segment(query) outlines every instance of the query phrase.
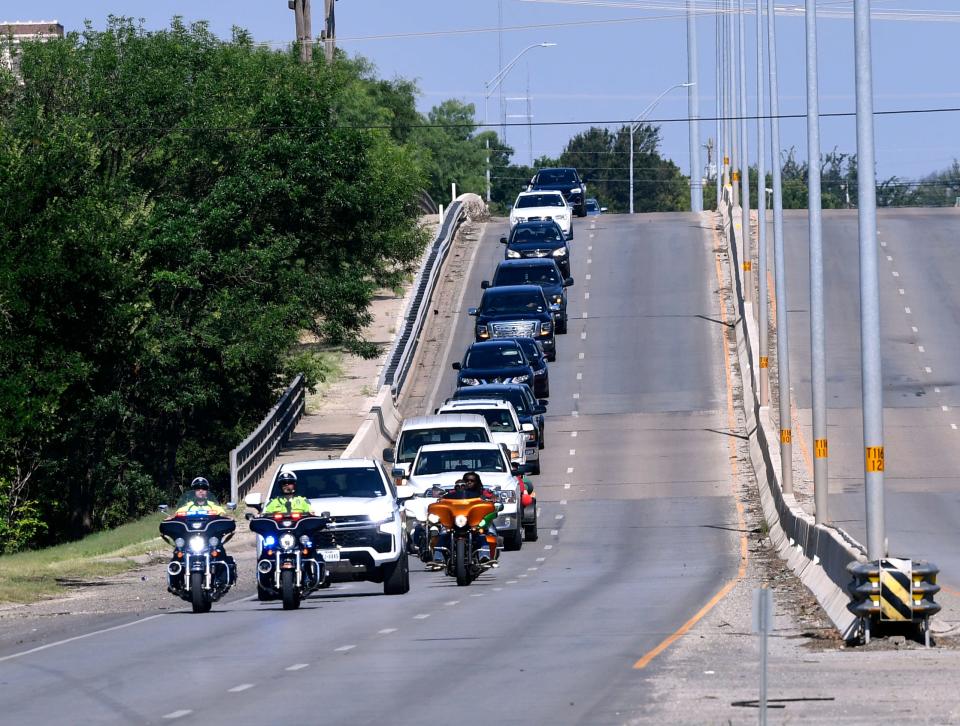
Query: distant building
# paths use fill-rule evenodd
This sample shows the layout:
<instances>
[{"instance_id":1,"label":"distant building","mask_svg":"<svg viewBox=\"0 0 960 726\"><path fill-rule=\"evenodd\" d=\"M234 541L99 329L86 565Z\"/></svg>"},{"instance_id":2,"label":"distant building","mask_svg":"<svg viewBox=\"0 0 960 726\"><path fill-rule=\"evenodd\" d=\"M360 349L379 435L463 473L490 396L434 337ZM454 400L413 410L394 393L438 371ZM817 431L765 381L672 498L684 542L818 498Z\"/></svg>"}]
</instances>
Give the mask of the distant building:
<instances>
[{"instance_id":1,"label":"distant building","mask_svg":"<svg viewBox=\"0 0 960 726\"><path fill-rule=\"evenodd\" d=\"M0 62L16 74L19 66L16 50L19 43L25 40L46 40L64 37L64 28L57 20L51 21L28 21L0 22Z\"/></svg>"}]
</instances>

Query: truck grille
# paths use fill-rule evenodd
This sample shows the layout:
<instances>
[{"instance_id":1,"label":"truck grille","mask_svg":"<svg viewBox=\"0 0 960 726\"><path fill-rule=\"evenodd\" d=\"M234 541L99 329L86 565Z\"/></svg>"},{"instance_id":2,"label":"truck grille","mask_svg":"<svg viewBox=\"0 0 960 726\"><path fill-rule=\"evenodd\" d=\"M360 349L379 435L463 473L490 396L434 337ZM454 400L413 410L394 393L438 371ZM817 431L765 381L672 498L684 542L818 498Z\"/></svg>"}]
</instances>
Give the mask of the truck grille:
<instances>
[{"instance_id":1,"label":"truck grille","mask_svg":"<svg viewBox=\"0 0 960 726\"><path fill-rule=\"evenodd\" d=\"M392 535L380 532L375 528L358 528L348 530L334 531L326 530L318 532L314 538L314 546L319 549L325 549L369 547L380 553L385 553L391 551L392 541Z\"/></svg>"},{"instance_id":2,"label":"truck grille","mask_svg":"<svg viewBox=\"0 0 960 726\"><path fill-rule=\"evenodd\" d=\"M492 337L496 338L507 337L534 337L536 333L537 321L511 321L509 322L496 322L491 324Z\"/></svg>"}]
</instances>

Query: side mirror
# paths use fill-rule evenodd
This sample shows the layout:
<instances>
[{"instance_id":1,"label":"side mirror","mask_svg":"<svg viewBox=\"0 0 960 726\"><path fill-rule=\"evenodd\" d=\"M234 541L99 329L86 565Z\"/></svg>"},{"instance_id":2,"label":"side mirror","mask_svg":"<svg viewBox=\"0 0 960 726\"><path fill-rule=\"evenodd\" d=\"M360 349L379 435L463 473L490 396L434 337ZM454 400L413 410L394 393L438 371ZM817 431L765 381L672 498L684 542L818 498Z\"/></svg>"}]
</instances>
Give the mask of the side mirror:
<instances>
[{"instance_id":1,"label":"side mirror","mask_svg":"<svg viewBox=\"0 0 960 726\"><path fill-rule=\"evenodd\" d=\"M508 238L506 237L501 237L499 241L502 244L507 244L508 242Z\"/></svg>"},{"instance_id":2,"label":"side mirror","mask_svg":"<svg viewBox=\"0 0 960 726\"><path fill-rule=\"evenodd\" d=\"M564 287L569 287L574 285L575 281L573 277L567 277L564 281Z\"/></svg>"},{"instance_id":3,"label":"side mirror","mask_svg":"<svg viewBox=\"0 0 960 726\"><path fill-rule=\"evenodd\" d=\"M453 365L451 366L453 370L461 370L462 366L460 362L458 361L451 364Z\"/></svg>"},{"instance_id":4,"label":"side mirror","mask_svg":"<svg viewBox=\"0 0 960 726\"><path fill-rule=\"evenodd\" d=\"M407 473L405 469L401 467L396 467L391 470L391 475L395 480L404 479L408 478Z\"/></svg>"},{"instance_id":5,"label":"side mirror","mask_svg":"<svg viewBox=\"0 0 960 726\"><path fill-rule=\"evenodd\" d=\"M250 493L244 499L245 506L255 509L259 512L262 508L262 495L259 493Z\"/></svg>"},{"instance_id":6,"label":"side mirror","mask_svg":"<svg viewBox=\"0 0 960 726\"><path fill-rule=\"evenodd\" d=\"M546 406L540 405L534 409L534 414L537 415L541 415L546 413Z\"/></svg>"},{"instance_id":7,"label":"side mirror","mask_svg":"<svg viewBox=\"0 0 960 726\"><path fill-rule=\"evenodd\" d=\"M515 461L511 461L510 466L511 472L516 475L517 474L521 474L521 467L519 463Z\"/></svg>"},{"instance_id":8,"label":"side mirror","mask_svg":"<svg viewBox=\"0 0 960 726\"><path fill-rule=\"evenodd\" d=\"M527 432L531 432L535 431L535 426L531 423L523 423L521 426L522 431Z\"/></svg>"},{"instance_id":9,"label":"side mirror","mask_svg":"<svg viewBox=\"0 0 960 726\"><path fill-rule=\"evenodd\" d=\"M397 491L397 496L398 500L403 501L412 498L416 496L416 492L415 488L410 485L400 485L396 487Z\"/></svg>"},{"instance_id":10,"label":"side mirror","mask_svg":"<svg viewBox=\"0 0 960 726\"><path fill-rule=\"evenodd\" d=\"M167 504L159 504L158 508L160 512L165 513L167 512L169 508Z\"/></svg>"},{"instance_id":11,"label":"side mirror","mask_svg":"<svg viewBox=\"0 0 960 726\"><path fill-rule=\"evenodd\" d=\"M475 307L468 308L468 312L467 310L468 315L472 316L476 316L478 314L478 310L476 307Z\"/></svg>"},{"instance_id":12,"label":"side mirror","mask_svg":"<svg viewBox=\"0 0 960 726\"><path fill-rule=\"evenodd\" d=\"M394 463L394 453L392 448L388 447L383 449L382 454L382 460L387 463Z\"/></svg>"},{"instance_id":13,"label":"side mirror","mask_svg":"<svg viewBox=\"0 0 960 726\"><path fill-rule=\"evenodd\" d=\"M485 280L481 282L481 289L487 290L485 289L487 289L491 286L489 281Z\"/></svg>"},{"instance_id":14,"label":"side mirror","mask_svg":"<svg viewBox=\"0 0 960 726\"><path fill-rule=\"evenodd\" d=\"M539 406L545 409L548 406L549 402L547 399L538 399L538 402Z\"/></svg>"},{"instance_id":15,"label":"side mirror","mask_svg":"<svg viewBox=\"0 0 960 726\"><path fill-rule=\"evenodd\" d=\"M237 503L235 502L228 502L226 506L226 508L230 511L235 511L237 508Z\"/></svg>"}]
</instances>

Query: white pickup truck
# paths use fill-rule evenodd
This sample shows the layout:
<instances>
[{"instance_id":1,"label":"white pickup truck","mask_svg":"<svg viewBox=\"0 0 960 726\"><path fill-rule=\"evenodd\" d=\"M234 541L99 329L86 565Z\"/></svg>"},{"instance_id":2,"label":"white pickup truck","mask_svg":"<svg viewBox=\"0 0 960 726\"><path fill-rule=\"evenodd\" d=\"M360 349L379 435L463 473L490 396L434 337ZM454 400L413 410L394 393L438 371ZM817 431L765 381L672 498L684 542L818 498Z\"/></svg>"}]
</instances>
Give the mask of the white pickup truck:
<instances>
[{"instance_id":1,"label":"white pickup truck","mask_svg":"<svg viewBox=\"0 0 960 726\"><path fill-rule=\"evenodd\" d=\"M441 415L462 414L479 414L485 418L494 442L506 445L511 461L519 465L519 473L540 474L539 451L536 447L527 447L528 434L535 434L535 427L531 423L521 424L515 409L509 401L494 399L466 399L450 400L438 409L437 413Z\"/></svg>"}]
</instances>

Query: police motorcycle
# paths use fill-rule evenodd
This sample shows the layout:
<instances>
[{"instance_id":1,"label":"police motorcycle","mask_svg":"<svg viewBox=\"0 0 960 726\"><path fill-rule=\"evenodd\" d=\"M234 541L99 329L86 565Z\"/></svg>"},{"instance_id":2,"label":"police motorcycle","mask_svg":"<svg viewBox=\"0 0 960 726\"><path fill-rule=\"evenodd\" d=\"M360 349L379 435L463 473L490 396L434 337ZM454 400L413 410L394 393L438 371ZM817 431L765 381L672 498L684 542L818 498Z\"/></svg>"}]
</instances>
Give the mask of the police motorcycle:
<instances>
[{"instance_id":1,"label":"police motorcycle","mask_svg":"<svg viewBox=\"0 0 960 726\"><path fill-rule=\"evenodd\" d=\"M281 598L285 611L299 608L301 601L314 591L324 586L326 578L324 562L314 545L315 533L327 526L330 516L326 511L319 516L294 512L260 515L250 520L250 528L263 539L257 566L258 593L260 600Z\"/></svg>"},{"instance_id":2,"label":"police motorcycle","mask_svg":"<svg viewBox=\"0 0 960 726\"><path fill-rule=\"evenodd\" d=\"M210 507L193 506L185 509L178 509L174 515L160 523L159 530L164 540L174 547L166 572L169 592L191 603L194 614L210 612L213 603L222 598L236 581L237 575L235 561L225 552L224 545L235 534L236 524L233 519L222 514L222 509L213 503ZM231 502L226 508L233 510L237 507ZM166 511L167 507L163 504L160 511Z\"/></svg>"}]
</instances>

